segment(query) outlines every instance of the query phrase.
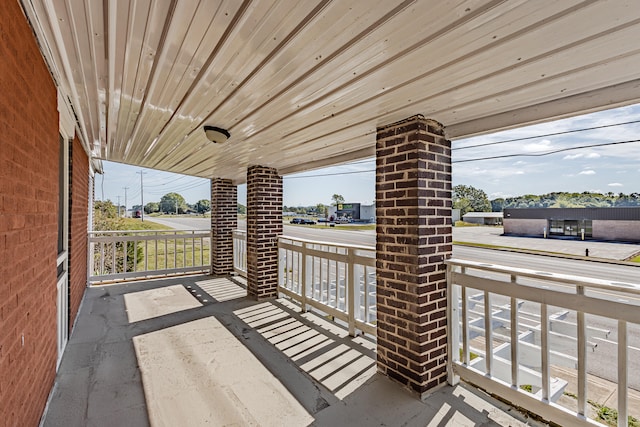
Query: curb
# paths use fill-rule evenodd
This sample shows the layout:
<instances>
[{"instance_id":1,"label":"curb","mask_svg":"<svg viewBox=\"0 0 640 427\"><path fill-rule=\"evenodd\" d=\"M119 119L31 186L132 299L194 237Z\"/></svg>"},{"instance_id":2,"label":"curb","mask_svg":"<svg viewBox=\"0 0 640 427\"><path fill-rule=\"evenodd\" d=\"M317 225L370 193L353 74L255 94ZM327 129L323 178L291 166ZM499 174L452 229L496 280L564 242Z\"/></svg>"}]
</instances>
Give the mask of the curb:
<instances>
[{"instance_id":1,"label":"curb","mask_svg":"<svg viewBox=\"0 0 640 427\"><path fill-rule=\"evenodd\" d=\"M480 246L472 242L453 242L453 245L472 247L507 252L511 252L559 258L593 262L611 264L632 267L640 267L640 263L620 260L595 257L590 257L578 255L565 254L517 248L495 247Z\"/></svg>"}]
</instances>

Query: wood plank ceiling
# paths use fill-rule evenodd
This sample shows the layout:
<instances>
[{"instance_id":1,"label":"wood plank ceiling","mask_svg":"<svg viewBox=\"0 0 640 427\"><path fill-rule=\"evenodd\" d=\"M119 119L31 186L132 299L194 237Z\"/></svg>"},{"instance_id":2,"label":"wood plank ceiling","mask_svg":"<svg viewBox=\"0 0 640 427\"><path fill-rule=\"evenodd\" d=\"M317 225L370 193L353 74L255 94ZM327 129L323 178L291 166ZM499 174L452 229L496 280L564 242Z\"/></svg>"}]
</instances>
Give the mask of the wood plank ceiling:
<instances>
[{"instance_id":1,"label":"wood plank ceiling","mask_svg":"<svg viewBox=\"0 0 640 427\"><path fill-rule=\"evenodd\" d=\"M640 6L636 0L587 1L559 0L333 0L217 0L21 0L59 87L75 110L83 137L97 158L203 177L226 177L244 183L247 165L260 164L288 173L374 155L376 128L418 113L445 123L449 138L456 138L640 101ZM226 128L232 135L225 144L211 144L203 133L204 124Z\"/></svg>"}]
</instances>

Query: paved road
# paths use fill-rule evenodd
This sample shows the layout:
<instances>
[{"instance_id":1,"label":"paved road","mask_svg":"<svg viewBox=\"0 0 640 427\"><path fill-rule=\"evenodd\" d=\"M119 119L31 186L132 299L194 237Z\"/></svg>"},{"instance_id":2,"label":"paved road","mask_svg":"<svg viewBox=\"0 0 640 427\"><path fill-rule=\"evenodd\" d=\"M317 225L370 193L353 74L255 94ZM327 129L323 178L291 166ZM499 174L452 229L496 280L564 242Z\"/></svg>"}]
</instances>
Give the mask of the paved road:
<instances>
[{"instance_id":1,"label":"paved road","mask_svg":"<svg viewBox=\"0 0 640 427\"><path fill-rule=\"evenodd\" d=\"M640 266L630 266L529 254L454 245L453 253L454 257L464 259L558 273L578 275L623 282L640 283ZM532 245L544 245L545 250L561 252L564 247L568 253L586 242L525 238L516 238L499 236L499 229L491 227L467 227L463 228L454 228L454 240L458 241L487 242L502 246L531 248ZM284 224L284 235L315 240L375 247L375 234L374 230L362 231L338 230L331 228L314 228ZM154 218L148 220L180 229L208 229L210 225L210 218ZM612 254L616 255L636 252L640 249L640 245L619 244L598 242L589 242L591 250L604 254ZM238 228L246 229L246 221L239 221Z\"/></svg>"}]
</instances>

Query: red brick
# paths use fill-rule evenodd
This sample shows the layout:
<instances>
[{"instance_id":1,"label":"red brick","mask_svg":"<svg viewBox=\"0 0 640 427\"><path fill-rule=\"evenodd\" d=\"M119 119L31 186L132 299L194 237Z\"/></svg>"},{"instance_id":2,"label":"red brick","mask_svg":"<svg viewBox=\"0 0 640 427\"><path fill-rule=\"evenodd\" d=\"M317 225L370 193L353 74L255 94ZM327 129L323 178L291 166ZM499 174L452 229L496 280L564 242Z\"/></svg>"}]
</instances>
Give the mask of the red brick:
<instances>
[{"instance_id":1,"label":"red brick","mask_svg":"<svg viewBox=\"0 0 640 427\"><path fill-rule=\"evenodd\" d=\"M55 376L56 358L56 282L59 136L56 88L34 38L33 33L17 1L0 2L0 105L0 228L0 279L0 294L2 298L0 314L0 415L3 425L25 426L38 424ZM77 247L78 262L71 259L70 274L86 272L86 251ZM84 230L71 235L86 242L86 220ZM25 347L21 345L21 333L25 333ZM72 228L80 227L74 221Z\"/></svg>"},{"instance_id":2,"label":"red brick","mask_svg":"<svg viewBox=\"0 0 640 427\"><path fill-rule=\"evenodd\" d=\"M233 272L233 230L237 228L237 188L230 179L214 178L211 183L211 218L212 240L212 273L218 275L229 274Z\"/></svg>"},{"instance_id":3,"label":"red brick","mask_svg":"<svg viewBox=\"0 0 640 427\"><path fill-rule=\"evenodd\" d=\"M378 130L376 171L377 261L378 351L385 355L378 360L379 370L422 394L445 379L440 374L441 367L445 364L441 349L435 350L442 340L446 345L446 336L431 334L435 329L446 326L446 281L441 265L451 255L450 188L450 143L444 138L442 126L419 115ZM400 359L408 362L399 365Z\"/></svg>"},{"instance_id":4,"label":"red brick","mask_svg":"<svg viewBox=\"0 0 640 427\"><path fill-rule=\"evenodd\" d=\"M282 178L275 169L262 166L250 166L247 171L247 279L248 295L258 299L276 298L277 294L278 268L278 249L277 242L278 236L282 234Z\"/></svg>"},{"instance_id":5,"label":"red brick","mask_svg":"<svg viewBox=\"0 0 640 427\"><path fill-rule=\"evenodd\" d=\"M87 240L89 197L89 159L77 137L69 145L69 270L69 304L70 314L69 329L71 330L87 285Z\"/></svg>"}]
</instances>

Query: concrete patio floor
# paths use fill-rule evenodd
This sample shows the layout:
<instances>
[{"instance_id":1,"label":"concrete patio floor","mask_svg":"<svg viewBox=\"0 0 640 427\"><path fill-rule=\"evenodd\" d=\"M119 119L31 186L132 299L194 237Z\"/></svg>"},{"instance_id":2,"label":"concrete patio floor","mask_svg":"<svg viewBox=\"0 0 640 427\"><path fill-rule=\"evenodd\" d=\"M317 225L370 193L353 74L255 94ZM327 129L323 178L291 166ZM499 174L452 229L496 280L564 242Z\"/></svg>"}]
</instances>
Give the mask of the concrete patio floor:
<instances>
[{"instance_id":1,"label":"concrete patio floor","mask_svg":"<svg viewBox=\"0 0 640 427\"><path fill-rule=\"evenodd\" d=\"M43 421L43 426L176 426L180 425L331 426L418 426L539 425L535 421L479 391L463 385L442 387L424 401L376 372L374 342L362 337L350 338L343 328L312 313L301 314L298 307L285 299L260 303L247 298L240 281L208 276L192 276L94 287L87 290L74 331L67 345Z\"/></svg>"}]
</instances>

